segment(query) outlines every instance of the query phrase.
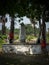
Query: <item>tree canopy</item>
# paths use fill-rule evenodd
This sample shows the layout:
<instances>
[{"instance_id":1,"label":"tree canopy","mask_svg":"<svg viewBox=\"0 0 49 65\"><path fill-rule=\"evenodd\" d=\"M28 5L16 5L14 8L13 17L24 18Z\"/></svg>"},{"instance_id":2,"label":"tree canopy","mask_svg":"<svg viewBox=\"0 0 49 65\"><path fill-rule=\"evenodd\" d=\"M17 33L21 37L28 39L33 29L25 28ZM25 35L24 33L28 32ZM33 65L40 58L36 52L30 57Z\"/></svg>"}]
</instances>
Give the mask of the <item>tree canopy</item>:
<instances>
[{"instance_id":1,"label":"tree canopy","mask_svg":"<svg viewBox=\"0 0 49 65\"><path fill-rule=\"evenodd\" d=\"M49 13L49 0L45 0L43 1L43 0L0 0L0 15L4 15L4 14L9 13L11 16L14 16L14 14L16 14L17 12L18 16L22 17L21 16L26 16L30 18L31 15L31 18L37 17L38 19L39 15L41 15L43 11L45 13L45 15L48 20L48 17L47 16L49 16L48 12ZM44 11L45 11L45 12Z\"/></svg>"}]
</instances>

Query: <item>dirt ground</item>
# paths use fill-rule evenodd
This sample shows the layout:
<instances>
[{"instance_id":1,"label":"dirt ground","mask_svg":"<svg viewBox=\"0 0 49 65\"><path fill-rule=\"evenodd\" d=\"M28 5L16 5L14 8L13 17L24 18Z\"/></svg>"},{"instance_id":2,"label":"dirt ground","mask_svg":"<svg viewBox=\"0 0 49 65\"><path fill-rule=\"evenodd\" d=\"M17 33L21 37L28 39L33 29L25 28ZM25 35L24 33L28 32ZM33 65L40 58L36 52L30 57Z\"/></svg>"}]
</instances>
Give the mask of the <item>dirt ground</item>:
<instances>
[{"instance_id":1,"label":"dirt ground","mask_svg":"<svg viewBox=\"0 0 49 65\"><path fill-rule=\"evenodd\" d=\"M7 54L0 52L0 65L49 65L49 54L48 56L44 55L21 55L11 54Z\"/></svg>"}]
</instances>

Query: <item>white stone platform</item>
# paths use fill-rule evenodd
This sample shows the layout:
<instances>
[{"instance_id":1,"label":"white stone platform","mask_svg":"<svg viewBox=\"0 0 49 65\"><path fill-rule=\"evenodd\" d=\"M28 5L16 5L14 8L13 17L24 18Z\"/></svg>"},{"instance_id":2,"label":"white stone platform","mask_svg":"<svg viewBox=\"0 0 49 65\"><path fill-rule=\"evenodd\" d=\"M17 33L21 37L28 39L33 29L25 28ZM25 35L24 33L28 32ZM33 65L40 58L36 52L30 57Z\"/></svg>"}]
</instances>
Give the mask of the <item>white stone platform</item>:
<instances>
[{"instance_id":1,"label":"white stone platform","mask_svg":"<svg viewBox=\"0 0 49 65\"><path fill-rule=\"evenodd\" d=\"M26 44L28 45L24 44L4 44L2 47L3 51L6 53L11 53L22 54L27 55L28 54L32 55L33 54L41 54L42 53L41 46L36 44ZM49 51L49 45L46 46L48 53Z\"/></svg>"}]
</instances>

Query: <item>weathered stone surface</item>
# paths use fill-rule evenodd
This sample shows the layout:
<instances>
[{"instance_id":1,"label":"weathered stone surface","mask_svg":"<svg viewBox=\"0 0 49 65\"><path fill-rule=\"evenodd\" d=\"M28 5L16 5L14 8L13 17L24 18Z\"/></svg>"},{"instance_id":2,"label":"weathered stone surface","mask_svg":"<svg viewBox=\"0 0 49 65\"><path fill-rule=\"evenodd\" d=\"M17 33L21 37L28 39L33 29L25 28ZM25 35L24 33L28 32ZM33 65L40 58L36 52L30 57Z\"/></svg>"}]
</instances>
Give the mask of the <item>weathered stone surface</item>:
<instances>
[{"instance_id":1,"label":"weathered stone surface","mask_svg":"<svg viewBox=\"0 0 49 65\"><path fill-rule=\"evenodd\" d=\"M22 54L26 55L27 54L31 54L29 55L36 54L41 54L42 53L41 46L40 45L32 44L27 45L29 44L25 45L27 44L4 44L2 47L3 51L6 53L11 53ZM46 46L48 53L49 51L49 45Z\"/></svg>"},{"instance_id":2,"label":"weathered stone surface","mask_svg":"<svg viewBox=\"0 0 49 65\"><path fill-rule=\"evenodd\" d=\"M2 23L0 21L0 30L2 30Z\"/></svg>"},{"instance_id":3,"label":"weathered stone surface","mask_svg":"<svg viewBox=\"0 0 49 65\"><path fill-rule=\"evenodd\" d=\"M25 42L26 35L25 30L25 26L22 22L21 25L20 29L19 38L20 42Z\"/></svg>"},{"instance_id":4,"label":"weathered stone surface","mask_svg":"<svg viewBox=\"0 0 49 65\"><path fill-rule=\"evenodd\" d=\"M26 45L20 44L22 45L17 45L5 44L5 46L4 44L2 48L5 53L11 53L22 54L26 54L24 55L29 54L41 54L42 50L41 52L41 46L39 45ZM48 45L48 47L49 47L49 46ZM48 51L49 51L49 50L48 49Z\"/></svg>"}]
</instances>

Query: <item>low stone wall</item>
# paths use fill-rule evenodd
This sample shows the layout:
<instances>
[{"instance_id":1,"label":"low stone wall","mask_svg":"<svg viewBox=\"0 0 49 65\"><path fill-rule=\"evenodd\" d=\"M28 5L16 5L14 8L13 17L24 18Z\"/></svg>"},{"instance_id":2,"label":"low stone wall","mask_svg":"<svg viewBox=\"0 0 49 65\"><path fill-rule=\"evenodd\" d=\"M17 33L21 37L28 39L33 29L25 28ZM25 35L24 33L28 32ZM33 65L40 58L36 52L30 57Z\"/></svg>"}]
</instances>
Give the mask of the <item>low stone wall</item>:
<instances>
[{"instance_id":1,"label":"low stone wall","mask_svg":"<svg viewBox=\"0 0 49 65\"><path fill-rule=\"evenodd\" d=\"M27 55L28 54L32 55L33 54L41 54L42 53L41 46L40 45L32 44L28 45L22 44L5 44L2 46L2 50L6 53L11 53L22 54ZM46 47L48 52L49 52L49 45L46 46L48 47Z\"/></svg>"}]
</instances>

